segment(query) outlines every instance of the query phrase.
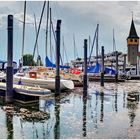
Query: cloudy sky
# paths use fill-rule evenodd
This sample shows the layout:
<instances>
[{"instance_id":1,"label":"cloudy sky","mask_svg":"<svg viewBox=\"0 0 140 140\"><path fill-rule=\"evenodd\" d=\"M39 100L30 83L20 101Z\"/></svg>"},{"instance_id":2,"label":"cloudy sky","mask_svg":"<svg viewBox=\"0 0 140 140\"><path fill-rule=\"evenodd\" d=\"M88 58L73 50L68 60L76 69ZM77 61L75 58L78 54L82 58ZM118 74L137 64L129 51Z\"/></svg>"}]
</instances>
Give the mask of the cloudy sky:
<instances>
[{"instance_id":1,"label":"cloudy sky","mask_svg":"<svg viewBox=\"0 0 140 140\"><path fill-rule=\"evenodd\" d=\"M74 47L73 34L75 34L75 42L78 52L78 57L83 57L83 47L84 39L88 39L90 35L92 41L94 36L95 30L97 23L99 23L99 48L104 45L105 49L105 53L113 51L113 27L115 31L115 36L116 46L118 51L122 51L126 53L127 49L126 39L128 36L130 28L132 17L132 10L136 29L139 36L140 36L140 1L80 1L51 1L50 5L52 9L52 19L54 26L54 30L55 28L57 19L62 19L61 30L61 35L64 36L64 42L69 60L74 59ZM24 1L10 1L8 2L4 1L0 1L0 49L1 47L0 55L0 59L7 59L7 14L13 14L14 18L14 60L18 61L21 56L22 38L22 26L24 5ZM27 1L26 29L25 32L25 46L24 53L31 53L32 55L35 42L34 13L37 18L37 25L39 21L43 4L43 1ZM44 62L45 56L45 34L47 3L46 4L45 12L44 14L38 41L39 52ZM52 37L52 43L53 47L55 47L54 43L54 39ZM95 47L93 51L95 52Z\"/></svg>"}]
</instances>

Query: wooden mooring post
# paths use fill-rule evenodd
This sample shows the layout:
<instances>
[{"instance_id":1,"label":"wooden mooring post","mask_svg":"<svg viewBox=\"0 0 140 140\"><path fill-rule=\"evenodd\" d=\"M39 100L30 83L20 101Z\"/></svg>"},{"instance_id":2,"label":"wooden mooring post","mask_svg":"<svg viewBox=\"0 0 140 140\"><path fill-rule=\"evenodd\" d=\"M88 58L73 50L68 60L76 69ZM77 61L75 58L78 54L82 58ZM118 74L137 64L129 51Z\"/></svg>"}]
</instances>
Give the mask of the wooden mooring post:
<instances>
[{"instance_id":1,"label":"wooden mooring post","mask_svg":"<svg viewBox=\"0 0 140 140\"><path fill-rule=\"evenodd\" d=\"M115 82L118 83L118 52L116 50L116 69L115 78Z\"/></svg>"},{"instance_id":2,"label":"wooden mooring post","mask_svg":"<svg viewBox=\"0 0 140 140\"><path fill-rule=\"evenodd\" d=\"M12 103L13 101L13 65L12 67L13 63L13 15L8 15L8 41L7 56L7 62L6 77L6 98L5 96L6 100L6 103Z\"/></svg>"},{"instance_id":3,"label":"wooden mooring post","mask_svg":"<svg viewBox=\"0 0 140 140\"><path fill-rule=\"evenodd\" d=\"M83 89L84 93L87 93L87 89L88 85L87 84L87 39L85 39L84 42L84 69L83 82Z\"/></svg>"},{"instance_id":4,"label":"wooden mooring post","mask_svg":"<svg viewBox=\"0 0 140 140\"><path fill-rule=\"evenodd\" d=\"M56 96L60 94L60 71L59 67L60 63L60 34L61 24L61 20L57 20L56 35L56 69L55 84L55 94Z\"/></svg>"},{"instance_id":5,"label":"wooden mooring post","mask_svg":"<svg viewBox=\"0 0 140 140\"><path fill-rule=\"evenodd\" d=\"M102 52L101 50L102 55L102 59L101 70L101 86L104 86L104 46L102 46Z\"/></svg>"}]
</instances>

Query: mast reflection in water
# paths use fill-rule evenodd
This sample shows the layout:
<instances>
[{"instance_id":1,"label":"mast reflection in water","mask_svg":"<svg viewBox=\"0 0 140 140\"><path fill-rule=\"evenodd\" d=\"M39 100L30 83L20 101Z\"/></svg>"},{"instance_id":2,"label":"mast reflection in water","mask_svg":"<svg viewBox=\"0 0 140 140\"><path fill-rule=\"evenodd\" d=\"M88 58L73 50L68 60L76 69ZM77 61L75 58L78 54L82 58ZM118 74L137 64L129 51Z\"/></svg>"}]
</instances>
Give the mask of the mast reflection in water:
<instances>
[{"instance_id":1,"label":"mast reflection in water","mask_svg":"<svg viewBox=\"0 0 140 140\"><path fill-rule=\"evenodd\" d=\"M116 114L118 112L117 101L117 92L115 92L115 108Z\"/></svg>"},{"instance_id":2,"label":"mast reflection in water","mask_svg":"<svg viewBox=\"0 0 140 140\"><path fill-rule=\"evenodd\" d=\"M101 102L101 108L100 121L103 122L104 112L104 93L102 91L100 96Z\"/></svg>"},{"instance_id":3,"label":"mast reflection in water","mask_svg":"<svg viewBox=\"0 0 140 140\"><path fill-rule=\"evenodd\" d=\"M55 115L55 118L56 120L54 128L54 139L59 139L60 137L60 96L56 96L55 99L55 113L54 111Z\"/></svg>"},{"instance_id":4,"label":"mast reflection in water","mask_svg":"<svg viewBox=\"0 0 140 140\"><path fill-rule=\"evenodd\" d=\"M86 137L87 136L86 127L86 120L87 122L86 118L87 104L87 90L85 91L83 91L83 137Z\"/></svg>"},{"instance_id":5,"label":"mast reflection in water","mask_svg":"<svg viewBox=\"0 0 140 140\"><path fill-rule=\"evenodd\" d=\"M13 139L13 114L6 113L6 119L7 133L7 139Z\"/></svg>"}]
</instances>

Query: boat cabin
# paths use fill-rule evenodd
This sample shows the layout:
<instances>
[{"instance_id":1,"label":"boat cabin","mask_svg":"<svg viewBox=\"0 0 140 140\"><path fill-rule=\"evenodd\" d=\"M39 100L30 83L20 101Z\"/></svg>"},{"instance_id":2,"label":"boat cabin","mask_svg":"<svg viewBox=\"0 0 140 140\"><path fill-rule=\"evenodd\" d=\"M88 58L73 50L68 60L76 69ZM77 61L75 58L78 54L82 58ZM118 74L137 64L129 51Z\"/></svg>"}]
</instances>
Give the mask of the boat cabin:
<instances>
[{"instance_id":1,"label":"boat cabin","mask_svg":"<svg viewBox=\"0 0 140 140\"><path fill-rule=\"evenodd\" d=\"M7 61L4 61L0 60L0 71L2 71L6 72L7 65ZM13 62L13 65L14 75L17 71L17 64L14 60Z\"/></svg>"}]
</instances>

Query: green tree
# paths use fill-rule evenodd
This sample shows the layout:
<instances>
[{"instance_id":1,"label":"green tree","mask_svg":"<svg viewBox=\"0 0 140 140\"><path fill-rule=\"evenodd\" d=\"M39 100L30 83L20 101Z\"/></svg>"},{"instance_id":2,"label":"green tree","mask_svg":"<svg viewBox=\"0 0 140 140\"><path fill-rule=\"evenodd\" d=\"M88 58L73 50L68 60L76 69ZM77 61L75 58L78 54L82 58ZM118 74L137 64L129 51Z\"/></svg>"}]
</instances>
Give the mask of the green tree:
<instances>
[{"instance_id":1,"label":"green tree","mask_svg":"<svg viewBox=\"0 0 140 140\"><path fill-rule=\"evenodd\" d=\"M27 54L23 55L23 65L26 66L35 66L36 64L34 60L33 61L33 56L30 54Z\"/></svg>"}]
</instances>

